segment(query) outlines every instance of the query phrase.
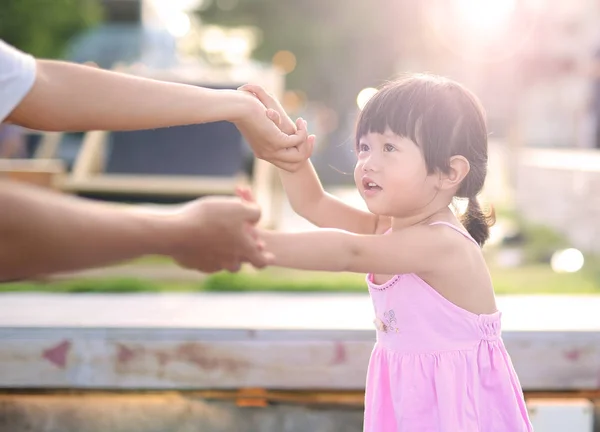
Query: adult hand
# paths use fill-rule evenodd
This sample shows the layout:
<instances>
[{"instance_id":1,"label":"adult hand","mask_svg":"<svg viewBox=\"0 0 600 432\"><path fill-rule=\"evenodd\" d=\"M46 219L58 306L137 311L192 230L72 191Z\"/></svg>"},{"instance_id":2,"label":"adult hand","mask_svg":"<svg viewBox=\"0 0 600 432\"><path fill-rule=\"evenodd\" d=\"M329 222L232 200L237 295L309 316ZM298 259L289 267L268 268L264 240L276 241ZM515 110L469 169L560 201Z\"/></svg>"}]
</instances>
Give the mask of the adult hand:
<instances>
[{"instance_id":1,"label":"adult hand","mask_svg":"<svg viewBox=\"0 0 600 432\"><path fill-rule=\"evenodd\" d=\"M171 235L175 241L171 241L171 250L169 254L183 267L190 268L209 273L224 269L233 272L239 271L242 263L247 262L258 268L262 268L269 264L273 259L272 255L264 251L264 245L258 237L254 226L260 218L260 208L254 203L248 202L232 197L212 197L198 199L187 204L172 216Z\"/></svg>"},{"instance_id":2,"label":"adult hand","mask_svg":"<svg viewBox=\"0 0 600 432\"><path fill-rule=\"evenodd\" d=\"M287 114L278 100L261 86L253 84L247 84L238 88L238 90L247 92L255 96L267 109L267 116L279 127L281 131L289 135L295 134L297 130L297 126L302 126L299 124L297 125Z\"/></svg>"},{"instance_id":3,"label":"adult hand","mask_svg":"<svg viewBox=\"0 0 600 432\"><path fill-rule=\"evenodd\" d=\"M274 123L274 118L267 115L266 107L259 98L249 92L240 92L240 94L246 94L248 99L248 107L243 116L234 122L251 147L257 158L265 160L282 169L293 172L300 168L311 152L307 141L308 137L306 122L300 120L297 127L288 127L284 130Z\"/></svg>"}]
</instances>

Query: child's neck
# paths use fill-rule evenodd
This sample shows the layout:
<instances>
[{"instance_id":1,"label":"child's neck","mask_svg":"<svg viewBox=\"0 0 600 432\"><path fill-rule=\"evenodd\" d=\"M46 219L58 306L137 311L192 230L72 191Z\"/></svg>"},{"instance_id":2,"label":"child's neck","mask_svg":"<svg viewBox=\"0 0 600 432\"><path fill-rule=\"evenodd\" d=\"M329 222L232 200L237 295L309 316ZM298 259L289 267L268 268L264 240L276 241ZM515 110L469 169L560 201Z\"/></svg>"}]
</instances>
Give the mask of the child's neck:
<instances>
[{"instance_id":1,"label":"child's neck","mask_svg":"<svg viewBox=\"0 0 600 432\"><path fill-rule=\"evenodd\" d=\"M441 208L427 211L423 211L409 216L393 217L392 220L392 230L397 230L417 225L426 224L435 220L451 220L455 217L447 205Z\"/></svg>"}]
</instances>

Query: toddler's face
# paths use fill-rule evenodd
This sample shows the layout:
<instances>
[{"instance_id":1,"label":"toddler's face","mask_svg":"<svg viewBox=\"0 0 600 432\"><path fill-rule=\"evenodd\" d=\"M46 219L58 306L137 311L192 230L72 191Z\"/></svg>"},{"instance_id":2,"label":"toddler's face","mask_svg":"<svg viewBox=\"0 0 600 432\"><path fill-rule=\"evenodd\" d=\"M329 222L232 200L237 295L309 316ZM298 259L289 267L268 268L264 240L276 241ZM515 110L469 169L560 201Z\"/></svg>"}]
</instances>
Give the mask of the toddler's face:
<instances>
[{"instance_id":1,"label":"toddler's face","mask_svg":"<svg viewBox=\"0 0 600 432\"><path fill-rule=\"evenodd\" d=\"M435 185L438 178L433 174L428 174L424 158L420 148L410 139L396 135L388 129L383 134L375 133L370 133L360 138L357 147L357 161L354 174L356 184L370 211L375 214L396 217L407 216L422 209L434 198L436 190Z\"/></svg>"}]
</instances>

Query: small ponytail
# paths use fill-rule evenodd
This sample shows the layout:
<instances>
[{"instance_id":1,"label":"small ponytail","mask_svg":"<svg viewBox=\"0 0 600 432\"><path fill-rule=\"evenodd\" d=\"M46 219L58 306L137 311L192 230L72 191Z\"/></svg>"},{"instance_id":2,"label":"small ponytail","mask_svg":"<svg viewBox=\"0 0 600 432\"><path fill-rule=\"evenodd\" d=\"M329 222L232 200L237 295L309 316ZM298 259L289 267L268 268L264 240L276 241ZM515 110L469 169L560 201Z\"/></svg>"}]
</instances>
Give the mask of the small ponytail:
<instances>
[{"instance_id":1,"label":"small ponytail","mask_svg":"<svg viewBox=\"0 0 600 432\"><path fill-rule=\"evenodd\" d=\"M469 200L467 208L461 218L461 222L469 233L477 243L482 247L489 237L489 228L495 224L495 216L493 208L491 208L490 213L486 215L482 210L480 205L476 197L469 197L468 200Z\"/></svg>"}]
</instances>

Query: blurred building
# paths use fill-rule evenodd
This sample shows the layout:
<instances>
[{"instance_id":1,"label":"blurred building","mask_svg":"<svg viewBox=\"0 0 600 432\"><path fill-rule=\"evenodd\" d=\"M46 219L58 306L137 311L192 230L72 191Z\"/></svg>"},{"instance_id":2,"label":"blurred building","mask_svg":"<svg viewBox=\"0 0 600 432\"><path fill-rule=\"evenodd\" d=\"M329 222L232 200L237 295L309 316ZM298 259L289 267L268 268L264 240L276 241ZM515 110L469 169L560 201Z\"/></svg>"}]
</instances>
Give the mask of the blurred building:
<instances>
[{"instance_id":1,"label":"blurred building","mask_svg":"<svg viewBox=\"0 0 600 432\"><path fill-rule=\"evenodd\" d=\"M141 61L150 63L154 66L167 67L175 62L177 35L169 31L166 23L157 19L152 7L153 0L102 0L105 12L105 20L101 25L85 32L74 40L69 49L68 59L77 62L93 61L103 68L109 69L121 63L128 64Z\"/></svg>"},{"instance_id":2,"label":"blurred building","mask_svg":"<svg viewBox=\"0 0 600 432\"><path fill-rule=\"evenodd\" d=\"M600 47L600 3L596 0L578 0L566 2L559 0L545 0L539 11L534 35L524 47L523 60L523 67L526 78L523 84L523 91L519 113L523 144L538 147L595 147L594 132L598 116L594 111L595 86L598 78L594 77L593 68L595 53Z\"/></svg>"}]
</instances>

